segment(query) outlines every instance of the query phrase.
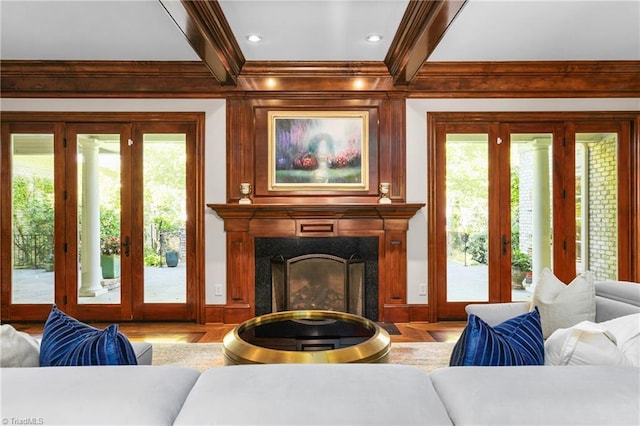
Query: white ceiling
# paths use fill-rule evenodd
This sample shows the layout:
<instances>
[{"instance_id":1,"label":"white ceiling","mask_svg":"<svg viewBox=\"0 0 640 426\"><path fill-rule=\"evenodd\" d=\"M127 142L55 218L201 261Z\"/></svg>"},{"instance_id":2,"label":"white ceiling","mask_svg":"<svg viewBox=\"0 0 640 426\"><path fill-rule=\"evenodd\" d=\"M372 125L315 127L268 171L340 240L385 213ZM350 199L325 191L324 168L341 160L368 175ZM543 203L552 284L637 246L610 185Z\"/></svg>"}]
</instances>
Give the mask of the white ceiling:
<instances>
[{"instance_id":1,"label":"white ceiling","mask_svg":"<svg viewBox=\"0 0 640 426\"><path fill-rule=\"evenodd\" d=\"M409 0L375 0L275 1L245 0L237 1L221 0L220 5L247 60L322 61L383 61L408 4ZM252 33L265 37L259 44L248 42L245 36ZM384 36L379 43L368 42L365 37L370 34L378 34Z\"/></svg>"},{"instance_id":2,"label":"white ceiling","mask_svg":"<svg viewBox=\"0 0 640 426\"><path fill-rule=\"evenodd\" d=\"M603 0L507 1L469 0L449 29L428 61L586 60L640 60L640 0ZM49 1L0 0L1 36L0 59L52 60L199 60L185 38L157 0L124 1L120 0ZM220 0L221 5L246 60L290 60L383 61L409 0L279 0ZM259 45L249 45L245 38L248 33L259 33L265 40ZM370 33L383 34L380 45L372 45L363 38Z\"/></svg>"}]
</instances>

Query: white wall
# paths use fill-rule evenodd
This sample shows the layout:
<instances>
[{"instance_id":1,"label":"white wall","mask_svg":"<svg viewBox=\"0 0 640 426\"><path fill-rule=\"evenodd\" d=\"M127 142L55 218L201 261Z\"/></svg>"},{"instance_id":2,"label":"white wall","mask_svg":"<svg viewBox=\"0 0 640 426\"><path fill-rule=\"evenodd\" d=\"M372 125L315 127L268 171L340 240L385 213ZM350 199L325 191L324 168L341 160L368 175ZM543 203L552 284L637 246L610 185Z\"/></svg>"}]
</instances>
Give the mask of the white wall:
<instances>
[{"instance_id":1,"label":"white wall","mask_svg":"<svg viewBox=\"0 0 640 426\"><path fill-rule=\"evenodd\" d=\"M427 191L426 157L427 113L432 112L482 112L497 111L506 112L529 111L640 111L640 98L624 99L407 99L407 202L426 202ZM6 111L63 111L156 112L177 111L205 112L206 116L205 145L205 203L222 203L226 201L226 151L225 100L160 99L2 99L0 109ZM226 274L226 241L222 222L211 209L201 206L205 210L206 304L224 304L226 300L225 290ZM427 272L427 220L425 207L410 221L407 241L408 253L408 303L427 303L427 297L419 295L419 284L428 283ZM222 284L223 294L215 296L215 284Z\"/></svg>"},{"instance_id":2,"label":"white wall","mask_svg":"<svg viewBox=\"0 0 640 426\"><path fill-rule=\"evenodd\" d=\"M224 203L226 199L226 120L225 116L226 100L156 99L2 99L0 110L5 111L64 111L87 112L204 112L206 116L205 141L205 203ZM223 294L216 296L214 290L216 284L224 284L226 280L226 243L222 221L212 210L205 206L201 206L205 211L205 260L206 304L225 304L226 298L223 285Z\"/></svg>"},{"instance_id":3,"label":"white wall","mask_svg":"<svg viewBox=\"0 0 640 426\"><path fill-rule=\"evenodd\" d=\"M640 111L640 98L603 99L596 98L592 99L410 99L406 101L407 119L407 202L422 202L426 204L427 197L426 155L427 115L430 112L511 112L546 111ZM427 220L425 208L410 220L407 240L408 254L408 276L407 303L427 303L427 296L419 296L419 284L428 282L427 271Z\"/></svg>"}]
</instances>

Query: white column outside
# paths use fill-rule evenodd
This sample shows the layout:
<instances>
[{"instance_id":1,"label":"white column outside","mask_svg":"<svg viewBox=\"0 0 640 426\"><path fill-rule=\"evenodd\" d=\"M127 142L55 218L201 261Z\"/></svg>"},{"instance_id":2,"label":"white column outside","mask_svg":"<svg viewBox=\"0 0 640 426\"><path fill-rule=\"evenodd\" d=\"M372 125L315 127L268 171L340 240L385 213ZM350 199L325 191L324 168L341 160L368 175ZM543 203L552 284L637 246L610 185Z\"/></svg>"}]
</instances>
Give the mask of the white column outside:
<instances>
[{"instance_id":1,"label":"white column outside","mask_svg":"<svg viewBox=\"0 0 640 426\"><path fill-rule=\"evenodd\" d=\"M102 287L101 282L102 278L100 260L100 207L98 177L99 170L98 157L99 143L95 140L86 140L81 141L80 146L83 157L82 178L82 187L81 191L82 201L81 281L81 286L79 290L79 297L94 297L105 293L109 290Z\"/></svg>"},{"instance_id":2,"label":"white column outside","mask_svg":"<svg viewBox=\"0 0 640 426\"><path fill-rule=\"evenodd\" d=\"M532 144L533 166L533 180L532 197L533 201L532 222L533 233L532 238L532 282L534 287L540 274L545 267L551 268L551 195L549 161L549 148L552 141L548 138L535 139Z\"/></svg>"}]
</instances>

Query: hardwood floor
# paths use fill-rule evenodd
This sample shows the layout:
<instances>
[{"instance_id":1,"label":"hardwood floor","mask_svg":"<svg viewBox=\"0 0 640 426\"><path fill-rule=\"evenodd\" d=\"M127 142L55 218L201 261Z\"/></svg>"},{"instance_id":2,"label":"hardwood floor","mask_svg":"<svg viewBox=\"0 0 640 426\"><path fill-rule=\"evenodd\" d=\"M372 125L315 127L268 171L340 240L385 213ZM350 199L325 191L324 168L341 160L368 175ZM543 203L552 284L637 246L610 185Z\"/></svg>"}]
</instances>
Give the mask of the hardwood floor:
<instances>
[{"instance_id":1,"label":"hardwood floor","mask_svg":"<svg viewBox=\"0 0 640 426\"><path fill-rule=\"evenodd\" d=\"M132 323L124 322L119 324L119 330L127 336L131 341L138 341L176 343L210 343L221 342L225 334L233 329L234 325L216 324L202 324L174 322L138 322ZM451 322L425 323L420 322L410 323L396 323L395 325L400 334L391 334L391 342L456 342L465 326L465 322ZM30 334L37 335L42 333L43 323L25 323L17 322L12 324L17 330L26 332ZM95 327L101 329L105 327L110 323L89 323Z\"/></svg>"}]
</instances>

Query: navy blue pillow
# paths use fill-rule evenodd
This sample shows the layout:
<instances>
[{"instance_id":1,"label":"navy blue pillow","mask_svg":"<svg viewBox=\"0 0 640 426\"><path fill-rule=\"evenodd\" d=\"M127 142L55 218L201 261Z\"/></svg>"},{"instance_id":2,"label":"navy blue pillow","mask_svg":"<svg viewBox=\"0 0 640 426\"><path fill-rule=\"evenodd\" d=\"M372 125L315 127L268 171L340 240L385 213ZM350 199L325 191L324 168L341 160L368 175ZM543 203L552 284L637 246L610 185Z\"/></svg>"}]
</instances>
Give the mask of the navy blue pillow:
<instances>
[{"instance_id":1,"label":"navy blue pillow","mask_svg":"<svg viewBox=\"0 0 640 426\"><path fill-rule=\"evenodd\" d=\"M454 348L450 360L450 366L501 366L544 365L544 343L539 312L537 308L533 311L517 316L497 325L493 328L474 314L469 314L468 323Z\"/></svg>"},{"instance_id":2,"label":"navy blue pillow","mask_svg":"<svg viewBox=\"0 0 640 426\"><path fill-rule=\"evenodd\" d=\"M77 366L100 365L137 365L137 360L132 345L124 335L119 332L116 324L108 326L104 330L100 330L83 323L67 315L54 305L44 327L40 350L40 366Z\"/></svg>"}]
</instances>

